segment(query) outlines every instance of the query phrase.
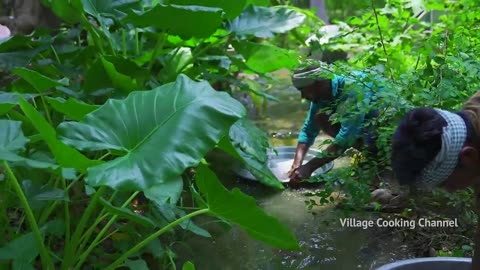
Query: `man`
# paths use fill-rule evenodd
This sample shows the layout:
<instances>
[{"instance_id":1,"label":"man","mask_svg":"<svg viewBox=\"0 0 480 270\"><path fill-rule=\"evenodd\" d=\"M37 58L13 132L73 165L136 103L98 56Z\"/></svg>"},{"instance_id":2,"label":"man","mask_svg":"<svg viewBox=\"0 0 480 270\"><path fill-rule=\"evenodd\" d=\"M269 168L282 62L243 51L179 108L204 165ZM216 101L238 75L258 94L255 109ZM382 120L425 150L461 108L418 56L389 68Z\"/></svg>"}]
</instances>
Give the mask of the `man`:
<instances>
[{"instance_id":1,"label":"man","mask_svg":"<svg viewBox=\"0 0 480 270\"><path fill-rule=\"evenodd\" d=\"M474 186L477 197L477 209L480 202L480 98L480 92L468 100L460 112L453 113L448 111L431 108L418 108L410 111L399 124L392 138L392 167L396 177L401 184L410 185L430 189L434 187L442 187L449 191L454 191ZM480 222L479 224L475 244L475 251L471 269L480 269ZM476 214L480 213L478 208Z\"/></svg>"},{"instance_id":2,"label":"man","mask_svg":"<svg viewBox=\"0 0 480 270\"><path fill-rule=\"evenodd\" d=\"M301 93L301 97L310 101L310 109L298 138L298 143L293 163L289 173L290 182L295 184L302 180L309 178L315 170L337 158L344 151L350 147L358 148L366 143L371 151L375 151L375 137L371 127L365 128L365 122L378 116L378 111L367 108L376 92L382 89L370 82L366 82L366 74L359 72L353 72L347 76L335 75L331 79L320 76L321 68L309 67L306 71L295 73L292 79L293 84ZM317 157L302 165L303 160L309 148L314 142L321 129L334 139L324 152L323 157ZM345 119L339 123L333 123L331 117L334 113ZM324 110L331 110L327 114Z\"/></svg>"}]
</instances>

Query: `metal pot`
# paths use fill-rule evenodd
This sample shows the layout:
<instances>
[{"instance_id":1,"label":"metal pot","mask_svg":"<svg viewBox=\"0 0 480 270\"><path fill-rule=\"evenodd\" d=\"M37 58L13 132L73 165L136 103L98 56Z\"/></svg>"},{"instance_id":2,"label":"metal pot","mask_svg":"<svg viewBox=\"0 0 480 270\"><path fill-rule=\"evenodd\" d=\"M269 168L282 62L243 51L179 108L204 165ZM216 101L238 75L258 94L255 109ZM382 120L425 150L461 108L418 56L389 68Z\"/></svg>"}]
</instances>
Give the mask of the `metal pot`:
<instances>
[{"instance_id":1,"label":"metal pot","mask_svg":"<svg viewBox=\"0 0 480 270\"><path fill-rule=\"evenodd\" d=\"M280 181L285 183L290 181L286 173L289 171L294 159L296 148L295 146L283 146L279 147L274 148L278 154L278 155L273 151L268 151L268 166L272 172L278 179ZM256 180L254 176L245 168L240 167L235 169L235 171L240 177L251 180ZM332 169L334 165L333 161L312 172L312 176L322 174L327 172ZM309 149L303 161L306 162L316 157L321 151L317 149Z\"/></svg>"},{"instance_id":2,"label":"metal pot","mask_svg":"<svg viewBox=\"0 0 480 270\"><path fill-rule=\"evenodd\" d=\"M445 257L432 257L430 258L419 258L403 260L399 261L389 264L382 266L376 270L471 270L471 258Z\"/></svg>"}]
</instances>

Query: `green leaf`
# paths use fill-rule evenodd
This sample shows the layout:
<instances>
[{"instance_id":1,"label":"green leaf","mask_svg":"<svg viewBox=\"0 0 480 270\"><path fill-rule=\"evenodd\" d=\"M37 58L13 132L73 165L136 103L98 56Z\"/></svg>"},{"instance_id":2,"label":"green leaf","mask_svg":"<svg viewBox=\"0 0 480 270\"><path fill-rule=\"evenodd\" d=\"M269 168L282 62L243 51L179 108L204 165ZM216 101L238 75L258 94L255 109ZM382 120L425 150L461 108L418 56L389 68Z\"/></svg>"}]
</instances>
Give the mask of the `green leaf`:
<instances>
[{"instance_id":1,"label":"green leaf","mask_svg":"<svg viewBox=\"0 0 480 270\"><path fill-rule=\"evenodd\" d=\"M265 92L264 91L264 85L260 84L258 81L249 79L245 79L241 80L243 81L248 85L249 89L255 96L265 98L265 99L277 102L281 101L280 100L274 96L270 95Z\"/></svg>"},{"instance_id":2,"label":"green leaf","mask_svg":"<svg viewBox=\"0 0 480 270\"><path fill-rule=\"evenodd\" d=\"M155 223L151 220L146 217L137 214L131 211L130 209L117 207L114 206L109 202L103 198L100 198L100 202L104 207L107 211L113 215L117 215L139 224L145 227L155 227Z\"/></svg>"},{"instance_id":3,"label":"green leaf","mask_svg":"<svg viewBox=\"0 0 480 270\"><path fill-rule=\"evenodd\" d=\"M170 203L171 204L176 204L180 197L183 190L183 182L181 178L177 179L179 180L170 181L154 186L145 190L144 193L145 197L161 205L162 204Z\"/></svg>"},{"instance_id":4,"label":"green leaf","mask_svg":"<svg viewBox=\"0 0 480 270\"><path fill-rule=\"evenodd\" d=\"M107 185L115 189L136 190L145 190L172 181L180 181L179 177L186 168L196 165L218 142L225 134L234 122L245 115L245 108L226 93L215 91L206 81L196 82L181 74L174 83L165 84L153 90L133 92L125 100L110 100L104 105L88 115L79 123L69 122L60 124L59 131L64 142L82 150L99 150L108 149L123 152L124 155L97 167L89 168L85 181L90 185L95 186Z\"/></svg>"},{"instance_id":5,"label":"green leaf","mask_svg":"<svg viewBox=\"0 0 480 270\"><path fill-rule=\"evenodd\" d=\"M88 168L102 163L101 161L91 160L86 157L79 152L60 141L56 138L56 132L38 111L21 97L19 97L20 101L20 107L33 125L39 132L60 165L67 168L74 168L81 172L85 172Z\"/></svg>"},{"instance_id":6,"label":"green leaf","mask_svg":"<svg viewBox=\"0 0 480 270\"><path fill-rule=\"evenodd\" d=\"M246 167L258 181L266 185L282 190L285 188L282 184L271 171L268 166L267 159L268 161L267 150L269 145L267 136L263 131L259 129L247 118L243 118L235 123L230 129L229 136L225 136L218 144L218 148L235 158L243 162Z\"/></svg>"},{"instance_id":7,"label":"green leaf","mask_svg":"<svg viewBox=\"0 0 480 270\"><path fill-rule=\"evenodd\" d=\"M33 209L37 209L41 208L45 205L45 201L69 201L68 195L66 194L64 190L59 189L45 185L41 185L37 183L33 183L31 180L26 180L21 182L26 196L28 199L29 204Z\"/></svg>"},{"instance_id":8,"label":"green leaf","mask_svg":"<svg viewBox=\"0 0 480 270\"><path fill-rule=\"evenodd\" d=\"M12 73L17 75L24 79L25 80L31 85L39 92L43 92L49 89L59 86L64 86L68 85L61 81L57 81L47 77L43 75L36 71L24 68L17 68L12 71Z\"/></svg>"},{"instance_id":9,"label":"green leaf","mask_svg":"<svg viewBox=\"0 0 480 270\"><path fill-rule=\"evenodd\" d=\"M261 38L268 38L272 37L277 33L284 33L301 25L306 17L305 15L289 8L281 7L266 7L248 6L241 15L232 21L229 30L239 36L244 37L251 35Z\"/></svg>"},{"instance_id":10,"label":"green leaf","mask_svg":"<svg viewBox=\"0 0 480 270\"><path fill-rule=\"evenodd\" d=\"M39 253L36 241L34 235L30 232L15 239L15 240L8 242L5 246L0 248L0 261L7 260L23 260L30 263L37 257Z\"/></svg>"},{"instance_id":11,"label":"green leaf","mask_svg":"<svg viewBox=\"0 0 480 270\"><path fill-rule=\"evenodd\" d=\"M125 92L130 92L136 88L137 88L137 83L135 79L130 78L130 77L120 73L117 70L113 64L102 57L103 58L100 58L102 62L106 72L110 79L113 84L113 86Z\"/></svg>"},{"instance_id":12,"label":"green leaf","mask_svg":"<svg viewBox=\"0 0 480 270\"><path fill-rule=\"evenodd\" d=\"M195 270L195 267L193 263L189 261L188 261L184 263L182 267L182 270Z\"/></svg>"},{"instance_id":13,"label":"green leaf","mask_svg":"<svg viewBox=\"0 0 480 270\"><path fill-rule=\"evenodd\" d=\"M101 57L94 62L87 72L85 79L85 83L84 88L87 92L91 92L97 90L112 87L116 88L128 93L142 85L148 75L145 69L141 68L132 61L118 57Z\"/></svg>"},{"instance_id":14,"label":"green leaf","mask_svg":"<svg viewBox=\"0 0 480 270\"><path fill-rule=\"evenodd\" d=\"M160 80L164 83L174 81L175 79L182 70L183 67L183 71L193 66L192 62L193 58L192 53L190 48L179 47L161 58L161 62L163 66L162 70L160 71L159 76Z\"/></svg>"},{"instance_id":15,"label":"green leaf","mask_svg":"<svg viewBox=\"0 0 480 270\"><path fill-rule=\"evenodd\" d=\"M58 166L49 162L45 162L36 160L28 159L17 155L18 152L25 150L25 144L30 140L25 137L21 127L22 122L17 121L5 120L0 120L0 160L3 160L12 162L14 166L24 166L28 168L36 168L45 169L47 168L56 169Z\"/></svg>"},{"instance_id":16,"label":"green leaf","mask_svg":"<svg viewBox=\"0 0 480 270\"><path fill-rule=\"evenodd\" d=\"M132 270L149 270L147 263L143 260L139 259L140 260L131 260L127 259L126 261L125 259L125 266Z\"/></svg>"},{"instance_id":17,"label":"green leaf","mask_svg":"<svg viewBox=\"0 0 480 270\"><path fill-rule=\"evenodd\" d=\"M120 9L123 7L131 5L140 1L132 0L81 0L85 12L93 16L99 20L102 20L102 15L112 16L115 9Z\"/></svg>"},{"instance_id":18,"label":"green leaf","mask_svg":"<svg viewBox=\"0 0 480 270\"><path fill-rule=\"evenodd\" d=\"M0 118L0 160L6 160L11 161L13 157L15 161L17 157L17 153L25 150L25 146L28 141L29 140L25 137L21 128L22 123L18 121L4 120Z\"/></svg>"},{"instance_id":19,"label":"green leaf","mask_svg":"<svg viewBox=\"0 0 480 270\"><path fill-rule=\"evenodd\" d=\"M77 100L73 98L69 98L66 102L63 98L56 98L46 97L46 99L53 108L57 111L63 114L69 118L74 120L81 121L84 117L86 115L97 109L100 106L96 105L90 105Z\"/></svg>"},{"instance_id":20,"label":"green leaf","mask_svg":"<svg viewBox=\"0 0 480 270\"><path fill-rule=\"evenodd\" d=\"M40 52L37 50L25 50L23 51L5 52L1 52L0 55L0 70L11 70L16 68L20 66L25 66Z\"/></svg>"},{"instance_id":21,"label":"green leaf","mask_svg":"<svg viewBox=\"0 0 480 270\"><path fill-rule=\"evenodd\" d=\"M13 261L12 270L35 270L34 266L33 266L32 262L28 262L22 259L18 259Z\"/></svg>"},{"instance_id":22,"label":"green leaf","mask_svg":"<svg viewBox=\"0 0 480 270\"><path fill-rule=\"evenodd\" d=\"M212 8L197 6L155 5L155 7L143 13L138 11L134 11L123 20L127 23L131 23L138 27L155 27L162 31L167 32L173 35L177 35L185 39L193 37L206 38L212 35L220 26L222 22L222 10L217 8Z\"/></svg>"},{"instance_id":23,"label":"green leaf","mask_svg":"<svg viewBox=\"0 0 480 270\"><path fill-rule=\"evenodd\" d=\"M247 0L247 5L264 6L270 6L270 1L268 0Z\"/></svg>"},{"instance_id":24,"label":"green leaf","mask_svg":"<svg viewBox=\"0 0 480 270\"><path fill-rule=\"evenodd\" d=\"M0 102L0 116L1 116L7 113L14 107L16 106L12 104L1 104Z\"/></svg>"},{"instance_id":25,"label":"green leaf","mask_svg":"<svg viewBox=\"0 0 480 270\"><path fill-rule=\"evenodd\" d=\"M39 252L35 237L33 233L29 232L9 242L4 246L0 248L0 261L7 260L14 260L23 261L28 263L32 263L34 259L38 256ZM40 230L43 233L59 236L59 235L63 234L63 229L65 226L63 222L59 220L51 220L41 227Z\"/></svg>"},{"instance_id":26,"label":"green leaf","mask_svg":"<svg viewBox=\"0 0 480 270\"><path fill-rule=\"evenodd\" d=\"M25 99L28 100L36 97L40 95L38 94L23 94L7 92L1 92L0 90L0 104L11 104L18 105L19 103L19 98L17 97L21 96Z\"/></svg>"},{"instance_id":27,"label":"green leaf","mask_svg":"<svg viewBox=\"0 0 480 270\"><path fill-rule=\"evenodd\" d=\"M181 210L182 209L177 208L175 204L165 204L161 205L159 204L155 204L156 207L160 212L165 219L167 221L170 223L174 221L179 217L182 217L186 215L185 211ZM204 229L198 226L190 219L186 220L184 220L180 225L181 228L189 231L200 236L209 238L210 237L211 237L210 233Z\"/></svg>"},{"instance_id":28,"label":"green leaf","mask_svg":"<svg viewBox=\"0 0 480 270\"><path fill-rule=\"evenodd\" d=\"M83 12L83 8L81 0L57 1L42 0L43 4L48 7L60 18L65 22L73 24L78 23L82 21Z\"/></svg>"},{"instance_id":29,"label":"green leaf","mask_svg":"<svg viewBox=\"0 0 480 270\"><path fill-rule=\"evenodd\" d=\"M113 84L110 79L108 74L105 69L103 63L101 59L97 59L90 67L87 72L85 76L84 89L86 92L90 93L96 90L113 87Z\"/></svg>"},{"instance_id":30,"label":"green leaf","mask_svg":"<svg viewBox=\"0 0 480 270\"><path fill-rule=\"evenodd\" d=\"M215 215L226 219L237 224L241 227L252 237L283 249L294 250L299 250L298 241L288 228L283 225L276 219L268 215L260 208L256 204L255 200L251 197L243 193L236 187L230 192L222 185L215 174L206 166L202 164L197 169L196 178L196 182L201 192L205 196L211 212Z\"/></svg>"},{"instance_id":31,"label":"green leaf","mask_svg":"<svg viewBox=\"0 0 480 270\"><path fill-rule=\"evenodd\" d=\"M211 7L221 8L225 12L228 19L232 19L240 15L246 5L247 0L238 0L234 1L228 0L168 0L165 4L188 5L193 5Z\"/></svg>"},{"instance_id":32,"label":"green leaf","mask_svg":"<svg viewBox=\"0 0 480 270\"><path fill-rule=\"evenodd\" d=\"M284 49L282 49L272 45L261 44L249 42L231 42L234 47L246 60L245 64L250 68L255 71L262 73L271 72L278 70L282 68L286 68L291 70L296 68L299 64L298 57L295 52Z\"/></svg>"},{"instance_id":33,"label":"green leaf","mask_svg":"<svg viewBox=\"0 0 480 270\"><path fill-rule=\"evenodd\" d=\"M165 250L162 245L161 241L157 238L148 243L145 248L145 251L151 254L154 258L158 259L162 259L164 254L165 254Z\"/></svg>"}]
</instances>

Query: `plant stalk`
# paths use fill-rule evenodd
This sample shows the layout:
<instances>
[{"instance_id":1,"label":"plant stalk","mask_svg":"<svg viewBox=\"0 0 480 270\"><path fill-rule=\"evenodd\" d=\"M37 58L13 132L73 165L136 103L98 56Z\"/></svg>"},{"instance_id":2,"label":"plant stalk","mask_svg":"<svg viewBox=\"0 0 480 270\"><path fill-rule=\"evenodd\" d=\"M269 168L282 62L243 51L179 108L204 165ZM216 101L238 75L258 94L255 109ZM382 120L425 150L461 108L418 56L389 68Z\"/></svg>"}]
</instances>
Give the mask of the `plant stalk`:
<instances>
[{"instance_id":1,"label":"plant stalk","mask_svg":"<svg viewBox=\"0 0 480 270\"><path fill-rule=\"evenodd\" d=\"M81 266L93 249L105 239L102 239L103 235L107 232L111 225L115 222L119 215L115 215L111 217L111 218L108 222L97 235L86 251L81 254L80 257L79 262L76 264L75 269L80 269ZM124 208L130 204L140 192L138 191L132 194L125 202L120 208Z\"/></svg>"},{"instance_id":2,"label":"plant stalk","mask_svg":"<svg viewBox=\"0 0 480 270\"><path fill-rule=\"evenodd\" d=\"M182 222L195 216L208 213L211 210L207 208L206 209L202 209L191 213L184 216L174 221L169 224L148 237L132 248L126 252L118 259L106 268L106 270L113 270L122 263L129 257L136 252L146 245L150 242L157 238L165 232L171 229L176 226Z\"/></svg>"},{"instance_id":3,"label":"plant stalk","mask_svg":"<svg viewBox=\"0 0 480 270\"><path fill-rule=\"evenodd\" d=\"M165 38L162 34L157 41L153 51L153 53L147 68L150 73L156 59L156 56L158 53L163 47L165 43L166 37Z\"/></svg>"},{"instance_id":4,"label":"plant stalk","mask_svg":"<svg viewBox=\"0 0 480 270\"><path fill-rule=\"evenodd\" d=\"M71 235L71 228L70 217L69 204L67 200L66 199L64 203L65 227L65 245L68 246L69 244L70 239ZM63 188L68 195L68 193L66 189L66 181L62 176L61 179Z\"/></svg>"},{"instance_id":5,"label":"plant stalk","mask_svg":"<svg viewBox=\"0 0 480 270\"><path fill-rule=\"evenodd\" d=\"M75 230L71 240L69 244L65 249L65 260L62 265L62 269L70 269L74 262L77 256L75 256L75 252L77 248L85 227L88 221L95 210L98 203L100 197L106 190L106 186L101 186L97 191L90 202L83 215L76 229Z\"/></svg>"},{"instance_id":6,"label":"plant stalk","mask_svg":"<svg viewBox=\"0 0 480 270\"><path fill-rule=\"evenodd\" d=\"M372 0L371 1L371 5L375 16L376 22L380 37L380 41L382 45L383 51L384 49L385 56L387 59L387 63L390 67L390 64L388 60L388 55L384 42L383 34L382 33L379 23L378 15L374 5L374 1ZM395 82L392 70L389 66L390 75L393 82Z\"/></svg>"},{"instance_id":7,"label":"plant stalk","mask_svg":"<svg viewBox=\"0 0 480 270\"><path fill-rule=\"evenodd\" d=\"M23 191L16 177L6 161L4 161L3 165L6 171L20 200L20 201L24 207L28 222L37 241L37 245L39 246L40 253L43 269L51 269L51 270L55 269L50 257L49 253L47 249L44 244L43 237L34 216L33 212Z\"/></svg>"}]
</instances>

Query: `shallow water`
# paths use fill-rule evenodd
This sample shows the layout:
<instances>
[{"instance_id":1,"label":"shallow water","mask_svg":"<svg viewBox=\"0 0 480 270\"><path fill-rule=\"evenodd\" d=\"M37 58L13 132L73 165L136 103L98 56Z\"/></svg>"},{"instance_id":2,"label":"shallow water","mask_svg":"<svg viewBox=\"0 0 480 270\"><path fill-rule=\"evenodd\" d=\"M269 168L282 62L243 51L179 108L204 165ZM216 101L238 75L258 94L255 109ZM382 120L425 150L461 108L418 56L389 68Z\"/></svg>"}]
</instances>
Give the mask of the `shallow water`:
<instances>
[{"instance_id":1,"label":"shallow water","mask_svg":"<svg viewBox=\"0 0 480 270\"><path fill-rule=\"evenodd\" d=\"M251 238L241 229L235 226L230 231L226 231L217 226L206 226L212 234L214 239L208 239L197 236L190 237L187 243L193 252L181 259L193 261L198 269L230 269L234 270L253 269L329 269L333 270L364 269L374 269L384 264L409 257L406 248L400 248L401 243L397 240L382 237L375 228L364 230L360 228L342 228L340 221L344 214L330 206L316 207L309 211L305 207L305 192L314 191L310 189L287 190L280 192L274 192L258 184L241 180L231 183L227 183L228 187L238 187L244 192L256 198L260 207L290 228L300 242L302 248L301 252L292 252L276 249ZM357 214L357 218L365 219L374 218L372 214L365 215ZM202 225L202 220L197 222Z\"/></svg>"},{"instance_id":2,"label":"shallow water","mask_svg":"<svg viewBox=\"0 0 480 270\"><path fill-rule=\"evenodd\" d=\"M181 248L177 250L180 255L178 259L179 265L186 260L192 261L198 269L222 269L226 270L261 269L323 269L334 270L363 269L374 269L384 264L409 257L406 247L401 247L400 240L383 237L375 227L365 230L361 229L342 228L339 219L345 215L331 206L317 207L308 212L304 201L308 199L304 193L314 191L313 187L308 189L288 189L282 192L278 192L254 182L240 179L226 173L220 178L228 180L224 182L228 188L237 187L247 194L256 198L260 207L290 228L297 237L302 248L301 252L293 252L283 251L269 246L251 238L241 229L234 226L230 231L226 231L219 226L210 224L206 226L213 235L213 239L208 239L197 236L190 237L186 242L192 251ZM261 120L256 120L257 125L268 133L280 131L298 131L302 125L308 109L308 104L302 104L297 91L291 88L283 88L271 93L283 101L270 104L266 112L266 117ZM296 138L288 138L284 139L272 138L271 142L274 146L289 145L296 145ZM348 166L350 162L349 158L336 159L334 168ZM318 148L322 140L330 138L321 134L317 139L313 147ZM365 216L354 214L357 218L365 219L374 218L374 214L370 213ZM197 224L203 224L201 219Z\"/></svg>"}]
</instances>

